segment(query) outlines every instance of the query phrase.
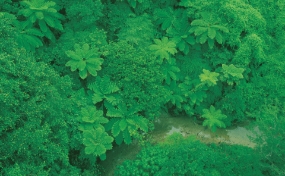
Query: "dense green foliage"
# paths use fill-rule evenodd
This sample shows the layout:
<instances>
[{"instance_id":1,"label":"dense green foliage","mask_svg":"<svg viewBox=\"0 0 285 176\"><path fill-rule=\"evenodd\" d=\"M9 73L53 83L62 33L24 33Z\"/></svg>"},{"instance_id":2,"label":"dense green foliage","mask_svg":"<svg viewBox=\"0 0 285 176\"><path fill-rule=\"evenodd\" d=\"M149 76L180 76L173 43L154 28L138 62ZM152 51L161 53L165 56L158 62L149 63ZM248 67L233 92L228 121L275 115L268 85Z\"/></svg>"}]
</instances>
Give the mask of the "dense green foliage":
<instances>
[{"instance_id":1,"label":"dense green foliage","mask_svg":"<svg viewBox=\"0 0 285 176\"><path fill-rule=\"evenodd\" d=\"M285 63L284 0L163 0L52 0L0 0L0 106L0 145L1 149L0 166L0 175L97 175L97 160L106 158L106 151L122 143L130 144L134 140L142 140L144 135L154 128L153 123L163 108L172 114L185 114L192 118L203 120L202 124L212 129L224 128L245 120L257 121L265 136L261 138L252 158L255 175L284 175L284 137ZM152 151L158 160L152 169L142 161L138 162L139 167L129 163L124 165L118 173L128 172L132 168L149 175L151 171L166 175L187 173L194 175L226 175L234 172L237 176L244 169L253 169L241 160L252 149L230 146L206 146L197 142L190 142L175 146L158 146L145 148L139 157L146 159ZM165 169L170 162L181 163L178 170ZM187 167L185 161L194 159L200 162ZM226 164L225 155L233 160L234 165ZM207 156L214 164L205 163ZM198 147L198 152L189 150ZM230 168L220 168L223 164ZM165 157L158 149L166 153ZM239 159L233 155L242 155ZM190 157L181 158L185 154Z\"/></svg>"},{"instance_id":2,"label":"dense green foliage","mask_svg":"<svg viewBox=\"0 0 285 176\"><path fill-rule=\"evenodd\" d=\"M141 150L141 152L137 155L136 159L131 161L129 160L125 161L122 165L117 168L115 175L122 175L131 176L140 175L144 176L149 175L154 175L158 176L163 175L185 175L189 176L196 175L222 176L239 175L262 175L262 168L259 164L260 156L254 153L253 149L241 146L230 146L226 145L216 146L215 144L207 146L207 145L193 139L192 137L185 139L178 133L174 133L165 143L154 146L148 146Z\"/></svg>"}]
</instances>

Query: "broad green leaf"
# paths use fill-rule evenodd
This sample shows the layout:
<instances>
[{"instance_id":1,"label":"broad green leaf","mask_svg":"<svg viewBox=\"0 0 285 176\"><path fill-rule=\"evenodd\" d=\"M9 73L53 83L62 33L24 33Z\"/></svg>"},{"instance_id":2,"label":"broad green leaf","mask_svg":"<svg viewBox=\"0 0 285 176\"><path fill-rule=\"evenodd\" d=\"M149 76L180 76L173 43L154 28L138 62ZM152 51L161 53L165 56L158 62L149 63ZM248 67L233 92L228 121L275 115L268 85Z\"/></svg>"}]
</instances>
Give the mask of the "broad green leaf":
<instances>
[{"instance_id":1,"label":"broad green leaf","mask_svg":"<svg viewBox=\"0 0 285 176\"><path fill-rule=\"evenodd\" d=\"M49 27L54 28L59 30L63 30L60 19L63 19L63 15L57 12L56 8L53 7L57 4L55 2L49 1L46 2L42 0L33 0L31 1L21 1L20 4L23 5L23 9L19 11L19 15L21 14L25 16L27 18L25 19L29 24L26 25L29 26L36 26L38 25L43 34L49 39L53 41L55 41L55 37L53 33L49 28Z\"/></svg>"},{"instance_id":2,"label":"broad green leaf","mask_svg":"<svg viewBox=\"0 0 285 176\"><path fill-rule=\"evenodd\" d=\"M120 121L118 119L117 123L116 121L112 127L111 131L113 136L115 137L119 135L120 131L121 131L120 127L119 123L120 125Z\"/></svg>"},{"instance_id":3,"label":"broad green leaf","mask_svg":"<svg viewBox=\"0 0 285 176\"><path fill-rule=\"evenodd\" d=\"M94 54L92 49L91 51L89 45L85 43L81 49L80 45L76 44L74 46L75 51L70 51L70 50L65 52L67 56L71 58L74 61L70 62L71 61L67 62L66 66L70 66L72 67L71 70L74 71L77 69L79 70L79 76L83 79L85 79L88 75L89 72L92 76L97 76L97 73L100 69L101 71L101 66L103 62L103 59L101 58L93 58ZM77 63L77 64L74 63L78 62ZM93 54L88 54L91 53Z\"/></svg>"},{"instance_id":4,"label":"broad green leaf","mask_svg":"<svg viewBox=\"0 0 285 176\"><path fill-rule=\"evenodd\" d=\"M137 120L139 128L145 132L148 132L148 124L146 119L142 117L138 118Z\"/></svg>"},{"instance_id":5,"label":"broad green leaf","mask_svg":"<svg viewBox=\"0 0 285 176\"><path fill-rule=\"evenodd\" d=\"M25 29L25 33L31 35L38 36L39 37L43 37L44 36L41 31L35 28L30 28L26 30Z\"/></svg>"},{"instance_id":6,"label":"broad green leaf","mask_svg":"<svg viewBox=\"0 0 285 176\"><path fill-rule=\"evenodd\" d=\"M106 153L106 150L110 150L112 147L111 143L113 142L113 138L109 136L108 135L105 131L104 128L98 128L94 129L83 131L83 143L85 146L85 153L88 154L92 154L96 156L98 156L102 155Z\"/></svg>"},{"instance_id":7,"label":"broad green leaf","mask_svg":"<svg viewBox=\"0 0 285 176\"><path fill-rule=\"evenodd\" d=\"M43 13L39 11L40 12L35 12L36 17L40 20L42 20L44 18L44 14Z\"/></svg>"},{"instance_id":8,"label":"broad green leaf","mask_svg":"<svg viewBox=\"0 0 285 176\"><path fill-rule=\"evenodd\" d=\"M102 100L106 101L105 100L113 105L116 105L120 100L119 101L120 97L115 93L119 91L119 89L112 81L111 83L110 77L106 76L102 77L104 78L98 77L96 78L95 82L89 84L88 87L88 88L94 92L93 99L93 103L95 104L102 101Z\"/></svg>"},{"instance_id":9,"label":"broad green leaf","mask_svg":"<svg viewBox=\"0 0 285 176\"><path fill-rule=\"evenodd\" d=\"M170 57L170 54L173 55L176 53L177 53L176 46L175 42L169 41L167 37L163 37L162 40L156 39L154 39L155 44L154 45L150 45L150 50L153 51L155 55L160 57L162 63L163 59L167 59L167 61Z\"/></svg>"},{"instance_id":10,"label":"broad green leaf","mask_svg":"<svg viewBox=\"0 0 285 176\"><path fill-rule=\"evenodd\" d=\"M210 24L206 22L207 21L201 20L194 20L191 22L191 26L202 26L206 27Z\"/></svg>"},{"instance_id":11,"label":"broad green leaf","mask_svg":"<svg viewBox=\"0 0 285 176\"><path fill-rule=\"evenodd\" d=\"M104 154L106 153L102 154L99 156L101 161L107 160L106 159L106 154Z\"/></svg>"},{"instance_id":12,"label":"broad green leaf","mask_svg":"<svg viewBox=\"0 0 285 176\"><path fill-rule=\"evenodd\" d=\"M71 71L75 71L77 68L77 64L78 62L74 60L71 60L69 61L64 65L68 67L69 65L71 67Z\"/></svg>"},{"instance_id":13,"label":"broad green leaf","mask_svg":"<svg viewBox=\"0 0 285 176\"><path fill-rule=\"evenodd\" d=\"M125 119L122 119L119 124L121 132L122 131L124 131L126 129L127 125L127 123Z\"/></svg>"},{"instance_id":14,"label":"broad green leaf","mask_svg":"<svg viewBox=\"0 0 285 176\"><path fill-rule=\"evenodd\" d=\"M192 36L188 36L186 39L187 43L189 43L189 44L193 45L197 42L195 42L195 38Z\"/></svg>"},{"instance_id":15,"label":"broad green leaf","mask_svg":"<svg viewBox=\"0 0 285 176\"><path fill-rule=\"evenodd\" d=\"M172 8L168 8L162 9L157 8L156 10L155 8L154 15L154 19L158 22L156 23L161 24L161 26L162 30L166 30L171 27L172 23L173 23L174 19L173 9Z\"/></svg>"},{"instance_id":16,"label":"broad green leaf","mask_svg":"<svg viewBox=\"0 0 285 176\"><path fill-rule=\"evenodd\" d=\"M96 148L92 146L88 147L85 147L85 153L87 154L91 154L95 152Z\"/></svg>"},{"instance_id":17,"label":"broad green leaf","mask_svg":"<svg viewBox=\"0 0 285 176\"><path fill-rule=\"evenodd\" d=\"M199 42L200 44L204 44L207 40L208 38L207 33L202 34L199 38Z\"/></svg>"},{"instance_id":18,"label":"broad green leaf","mask_svg":"<svg viewBox=\"0 0 285 176\"><path fill-rule=\"evenodd\" d=\"M123 134L121 131L118 136L115 137L115 141L117 145L121 145L123 141Z\"/></svg>"},{"instance_id":19,"label":"broad green leaf","mask_svg":"<svg viewBox=\"0 0 285 176\"><path fill-rule=\"evenodd\" d=\"M39 26L41 30L44 34L48 31L48 28L45 22L46 21L40 20L39 22Z\"/></svg>"},{"instance_id":20,"label":"broad green leaf","mask_svg":"<svg viewBox=\"0 0 285 176\"><path fill-rule=\"evenodd\" d=\"M211 50L214 46L214 40L209 38L208 41L208 45Z\"/></svg>"},{"instance_id":21,"label":"broad green leaf","mask_svg":"<svg viewBox=\"0 0 285 176\"><path fill-rule=\"evenodd\" d=\"M223 38L220 32L216 31L216 38L215 38L218 43L221 44L223 43Z\"/></svg>"},{"instance_id":22,"label":"broad green leaf","mask_svg":"<svg viewBox=\"0 0 285 176\"><path fill-rule=\"evenodd\" d=\"M210 39L214 39L216 35L216 30L210 27L208 29L208 36Z\"/></svg>"},{"instance_id":23,"label":"broad green leaf","mask_svg":"<svg viewBox=\"0 0 285 176\"><path fill-rule=\"evenodd\" d=\"M224 122L221 121L226 118L228 117L220 112L222 111L220 110L216 110L214 106L211 105L210 109L209 110L207 109L203 109L203 112L202 117L206 118L207 119L203 122L203 126L207 126L211 128L214 132L216 131L216 127L225 128L225 126Z\"/></svg>"},{"instance_id":24,"label":"broad green leaf","mask_svg":"<svg viewBox=\"0 0 285 176\"><path fill-rule=\"evenodd\" d=\"M195 36L199 36L206 33L208 29L207 27L195 27L195 34L194 32Z\"/></svg>"},{"instance_id":25,"label":"broad green leaf","mask_svg":"<svg viewBox=\"0 0 285 176\"><path fill-rule=\"evenodd\" d=\"M104 117L103 116L103 111L101 110L97 110L95 106L86 106L88 107L81 108L81 112L82 120L83 122L92 123L107 123L108 121L108 119Z\"/></svg>"},{"instance_id":26,"label":"broad green leaf","mask_svg":"<svg viewBox=\"0 0 285 176\"><path fill-rule=\"evenodd\" d=\"M97 155L101 155L105 153L106 151L106 149L104 145L102 144L98 144L95 149L95 151ZM87 152L86 154L88 154Z\"/></svg>"},{"instance_id":27,"label":"broad green leaf","mask_svg":"<svg viewBox=\"0 0 285 176\"><path fill-rule=\"evenodd\" d=\"M131 144L132 140L132 138L128 130L126 128L123 132L124 143L125 142L127 144Z\"/></svg>"},{"instance_id":28,"label":"broad green leaf","mask_svg":"<svg viewBox=\"0 0 285 176\"><path fill-rule=\"evenodd\" d=\"M229 33L229 29L223 26L219 25L212 25L211 27L219 30L225 33Z\"/></svg>"},{"instance_id":29,"label":"broad green leaf","mask_svg":"<svg viewBox=\"0 0 285 176\"><path fill-rule=\"evenodd\" d=\"M92 97L92 100L94 104L95 104L102 101L104 97L104 95L100 93L94 93Z\"/></svg>"},{"instance_id":30,"label":"broad green leaf","mask_svg":"<svg viewBox=\"0 0 285 176\"><path fill-rule=\"evenodd\" d=\"M97 77L97 72L101 70L101 66L100 65L102 64L99 64L95 66L88 64L87 63L86 67L88 71L91 75L95 77L96 75Z\"/></svg>"},{"instance_id":31,"label":"broad green leaf","mask_svg":"<svg viewBox=\"0 0 285 176\"><path fill-rule=\"evenodd\" d=\"M73 60L77 60L78 61L76 62L81 61L82 58L79 56L73 51L68 50L68 51L65 52L67 56L73 59Z\"/></svg>"},{"instance_id":32,"label":"broad green leaf","mask_svg":"<svg viewBox=\"0 0 285 176\"><path fill-rule=\"evenodd\" d=\"M199 75L201 82L204 82L208 84L209 86L216 85L216 83L218 80L219 73L213 72L208 71L210 70L203 69L203 74Z\"/></svg>"},{"instance_id":33,"label":"broad green leaf","mask_svg":"<svg viewBox=\"0 0 285 176\"><path fill-rule=\"evenodd\" d=\"M87 76L87 69L85 68L84 70L80 71L79 70L79 74L80 78L85 79Z\"/></svg>"},{"instance_id":34,"label":"broad green leaf","mask_svg":"<svg viewBox=\"0 0 285 176\"><path fill-rule=\"evenodd\" d=\"M109 122L104 125L106 126L104 126L106 131L110 131L112 128L115 122L116 124L117 120L118 119L114 119L114 118L109 121Z\"/></svg>"},{"instance_id":35,"label":"broad green leaf","mask_svg":"<svg viewBox=\"0 0 285 176\"><path fill-rule=\"evenodd\" d=\"M228 74L232 76L237 78L242 79L243 77L242 73L243 73L245 69L241 68L238 68L236 67L232 64L231 64L228 66L224 64L222 64L223 73L226 74Z\"/></svg>"},{"instance_id":36,"label":"broad green leaf","mask_svg":"<svg viewBox=\"0 0 285 176\"><path fill-rule=\"evenodd\" d=\"M86 62L82 60L77 63L77 67L79 71L83 71L84 70L86 66Z\"/></svg>"},{"instance_id":37,"label":"broad green leaf","mask_svg":"<svg viewBox=\"0 0 285 176\"><path fill-rule=\"evenodd\" d=\"M82 49L87 53L88 52L90 48L88 44L84 43L86 44L83 44Z\"/></svg>"}]
</instances>

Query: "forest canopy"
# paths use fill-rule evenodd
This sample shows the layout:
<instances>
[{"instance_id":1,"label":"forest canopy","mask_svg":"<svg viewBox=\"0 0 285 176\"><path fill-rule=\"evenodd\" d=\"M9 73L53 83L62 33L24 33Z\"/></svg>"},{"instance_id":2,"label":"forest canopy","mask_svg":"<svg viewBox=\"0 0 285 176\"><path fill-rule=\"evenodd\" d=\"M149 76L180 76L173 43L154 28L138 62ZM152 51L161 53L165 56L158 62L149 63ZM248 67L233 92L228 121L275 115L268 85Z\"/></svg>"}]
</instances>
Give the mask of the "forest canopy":
<instances>
[{"instance_id":1,"label":"forest canopy","mask_svg":"<svg viewBox=\"0 0 285 176\"><path fill-rule=\"evenodd\" d=\"M285 46L285 0L141 0L51 0L0 0L0 108L0 171L1 175L101 175L99 163L109 157L105 154L115 146L144 140L144 136L154 129L154 122L160 115L161 110L173 115L184 115L202 122L201 124L214 132L219 128L227 128L240 122L249 121L257 123L265 136L255 140L258 146L253 149L239 146L217 145L208 146L195 140L180 139L178 144L149 145L145 147L134 161L127 161L117 168L116 175L124 175L134 170L140 175L174 174L179 175L223 175L227 173L231 175L240 175L243 168L253 175L285 175L285 118L284 114L285 104ZM180 163L179 171L165 168L172 162ZM241 162L251 152L252 167ZM226 155L235 165L224 159ZM185 155L189 157L180 158ZM196 147L200 148L192 151Z\"/></svg>"}]
</instances>

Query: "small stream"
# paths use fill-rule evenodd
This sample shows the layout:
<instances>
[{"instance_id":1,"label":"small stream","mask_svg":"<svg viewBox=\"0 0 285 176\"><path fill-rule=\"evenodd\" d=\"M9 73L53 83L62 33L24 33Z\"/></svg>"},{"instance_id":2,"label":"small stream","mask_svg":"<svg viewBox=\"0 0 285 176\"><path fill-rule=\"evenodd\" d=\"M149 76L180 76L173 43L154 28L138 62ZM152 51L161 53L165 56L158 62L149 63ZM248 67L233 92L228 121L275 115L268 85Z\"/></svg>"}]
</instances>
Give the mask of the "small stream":
<instances>
[{"instance_id":1,"label":"small stream","mask_svg":"<svg viewBox=\"0 0 285 176\"><path fill-rule=\"evenodd\" d=\"M218 129L214 134L211 130L196 123L193 118L187 117L173 117L167 114L162 114L160 118L154 123L156 129L148 134L148 140L152 143L157 143L163 141L167 136L177 132L181 134L185 137L192 135L196 136L196 140L197 139L204 143L223 143L241 145L247 146L253 148L255 147L255 143L250 140L250 138L255 138L260 132L257 126L252 126L249 122L241 124L224 129ZM140 145L133 143L130 145L123 144L119 146L115 146L112 150L107 152L107 160L100 162L100 166L105 170L104 176L112 176L116 166L121 164L125 160L134 159L136 155L140 150Z\"/></svg>"}]
</instances>

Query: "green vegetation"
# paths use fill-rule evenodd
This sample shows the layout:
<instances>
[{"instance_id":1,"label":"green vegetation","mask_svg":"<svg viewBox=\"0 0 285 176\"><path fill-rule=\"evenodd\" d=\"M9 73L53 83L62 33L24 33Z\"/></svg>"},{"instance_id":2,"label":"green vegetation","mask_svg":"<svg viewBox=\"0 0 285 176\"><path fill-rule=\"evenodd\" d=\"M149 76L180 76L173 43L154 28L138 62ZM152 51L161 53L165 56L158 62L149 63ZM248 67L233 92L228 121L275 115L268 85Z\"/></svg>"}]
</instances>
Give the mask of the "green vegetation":
<instances>
[{"instance_id":1,"label":"green vegetation","mask_svg":"<svg viewBox=\"0 0 285 176\"><path fill-rule=\"evenodd\" d=\"M185 139L177 133L174 133L166 142L155 146L148 146L141 150L141 151L137 156L135 160L131 161L127 160L117 169L115 175L124 175L128 176L143 175L203 175L219 176L224 175L226 176L231 175L262 175L262 168L259 163L260 157L253 149L241 146L233 146L223 145L217 146L214 144L208 146L198 141L194 141L192 137Z\"/></svg>"},{"instance_id":2,"label":"green vegetation","mask_svg":"<svg viewBox=\"0 0 285 176\"><path fill-rule=\"evenodd\" d=\"M82 50L81 47L77 44L74 45L75 51L76 52L70 50L66 51L66 55L72 59L66 63L66 66L70 66L71 67L71 71L75 71L77 69L79 70L79 74L80 78L84 79L87 77L88 73L92 75L93 76L97 76L97 71L101 70L101 66L103 62L103 59L96 56L97 54L97 49L90 50L90 46L88 44L84 44L82 47Z\"/></svg>"},{"instance_id":3,"label":"green vegetation","mask_svg":"<svg viewBox=\"0 0 285 176\"><path fill-rule=\"evenodd\" d=\"M184 115L203 121L202 125L215 131L219 128L225 128L244 121L250 121L258 125L264 135L257 139L258 146L254 149L239 146L217 145L206 145L194 140L175 136L176 143L170 141L156 146L146 145L134 161L126 161L116 171L116 175L240 175L285 175L284 163L285 135L285 63L284 0L190 0L63 0L0 0L0 108L0 175L100 175L99 162L109 157L106 153L122 143L131 144L134 140L146 144L144 136L154 129L154 121L159 117L161 110L166 110L169 114Z\"/></svg>"}]
</instances>

